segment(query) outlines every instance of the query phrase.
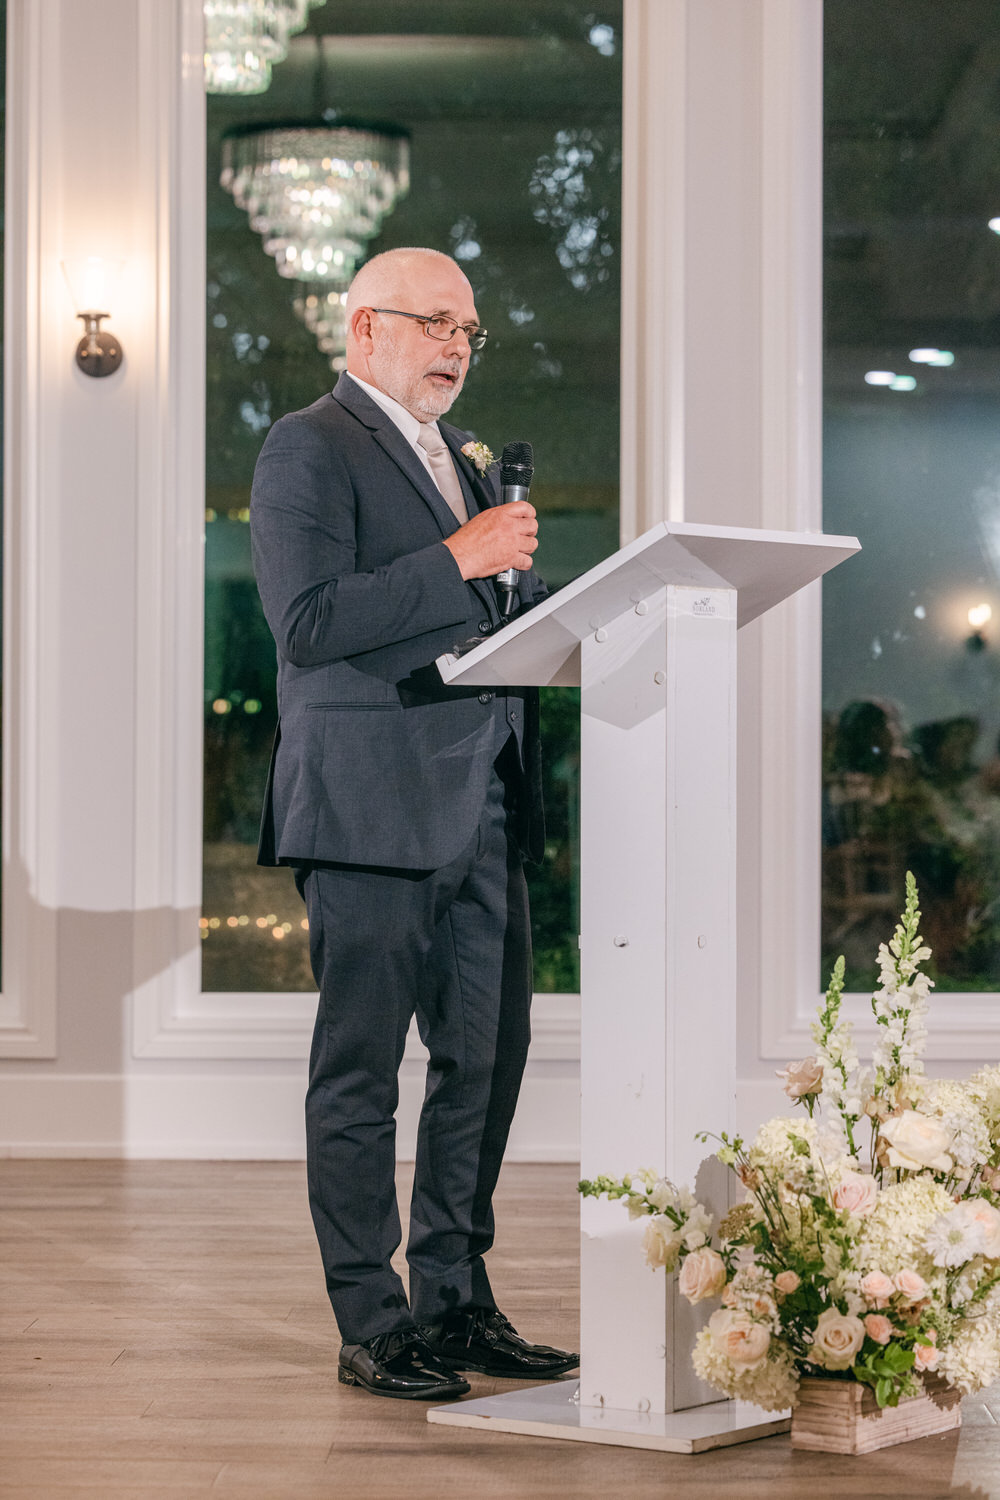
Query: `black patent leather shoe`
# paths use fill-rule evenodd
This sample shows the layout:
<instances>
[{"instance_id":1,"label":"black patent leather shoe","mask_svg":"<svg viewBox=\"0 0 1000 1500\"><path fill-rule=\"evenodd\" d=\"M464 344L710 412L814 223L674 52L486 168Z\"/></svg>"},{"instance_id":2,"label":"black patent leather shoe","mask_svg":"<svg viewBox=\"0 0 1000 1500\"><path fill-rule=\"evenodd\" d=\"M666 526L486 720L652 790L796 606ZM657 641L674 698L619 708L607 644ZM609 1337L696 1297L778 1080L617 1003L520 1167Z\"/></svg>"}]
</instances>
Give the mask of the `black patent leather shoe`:
<instances>
[{"instance_id":1,"label":"black patent leather shoe","mask_svg":"<svg viewBox=\"0 0 1000 1500\"><path fill-rule=\"evenodd\" d=\"M499 1377L523 1379L554 1377L578 1367L580 1355L548 1346L529 1343L519 1335L504 1315L495 1309L480 1308L473 1311L449 1313L440 1324L420 1327L434 1354L454 1369L467 1370Z\"/></svg>"},{"instance_id":2,"label":"black patent leather shoe","mask_svg":"<svg viewBox=\"0 0 1000 1500\"><path fill-rule=\"evenodd\" d=\"M471 1386L433 1352L419 1331L411 1328L382 1334L360 1343L343 1345L339 1356L338 1379L341 1384L358 1386L374 1394L400 1399L448 1399L468 1393Z\"/></svg>"}]
</instances>

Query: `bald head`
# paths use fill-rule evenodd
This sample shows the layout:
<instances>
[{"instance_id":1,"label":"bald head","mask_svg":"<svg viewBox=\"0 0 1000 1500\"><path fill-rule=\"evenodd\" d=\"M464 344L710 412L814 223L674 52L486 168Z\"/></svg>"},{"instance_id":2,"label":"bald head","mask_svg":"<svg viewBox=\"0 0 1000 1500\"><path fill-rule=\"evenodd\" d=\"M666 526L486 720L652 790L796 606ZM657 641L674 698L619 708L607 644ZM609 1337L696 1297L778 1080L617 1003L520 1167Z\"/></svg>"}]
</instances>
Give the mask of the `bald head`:
<instances>
[{"instance_id":1,"label":"bald head","mask_svg":"<svg viewBox=\"0 0 1000 1500\"><path fill-rule=\"evenodd\" d=\"M347 295L347 371L394 398L421 422L431 422L448 410L462 388L471 353L464 326L479 323L472 288L462 269L448 256L433 249L410 247L384 252L367 263L355 276ZM429 336L420 318L446 318L459 325L452 337L442 341Z\"/></svg>"},{"instance_id":2,"label":"bald head","mask_svg":"<svg viewBox=\"0 0 1000 1500\"><path fill-rule=\"evenodd\" d=\"M394 298L413 288L419 292L422 283L439 275L451 274L461 280L471 296L471 287L457 263L444 253L430 248L409 247L385 251L374 257L357 272L348 290L346 309L349 322L356 308L389 305L396 306Z\"/></svg>"}]
</instances>

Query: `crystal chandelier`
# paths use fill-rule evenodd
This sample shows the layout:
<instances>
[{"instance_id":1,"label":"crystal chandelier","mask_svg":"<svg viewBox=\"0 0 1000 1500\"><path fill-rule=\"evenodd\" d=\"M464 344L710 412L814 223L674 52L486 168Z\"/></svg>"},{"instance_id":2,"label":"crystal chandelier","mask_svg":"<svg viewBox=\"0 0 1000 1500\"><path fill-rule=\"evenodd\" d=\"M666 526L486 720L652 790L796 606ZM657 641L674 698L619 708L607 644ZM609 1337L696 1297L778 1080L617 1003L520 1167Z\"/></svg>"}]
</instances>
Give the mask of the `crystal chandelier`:
<instances>
[{"instance_id":1,"label":"crystal chandelier","mask_svg":"<svg viewBox=\"0 0 1000 1500\"><path fill-rule=\"evenodd\" d=\"M409 146L406 132L396 127L343 124L289 123L235 128L223 138L221 184L248 215L251 227L262 236L265 251L274 258L280 275L301 282L346 285L386 216L409 188Z\"/></svg>"},{"instance_id":2,"label":"crystal chandelier","mask_svg":"<svg viewBox=\"0 0 1000 1500\"><path fill-rule=\"evenodd\" d=\"M290 39L306 25L309 9L325 4L325 0L203 0L205 28L204 47L205 86L208 93L256 94L266 91L270 84L272 64L286 59Z\"/></svg>"}]
</instances>

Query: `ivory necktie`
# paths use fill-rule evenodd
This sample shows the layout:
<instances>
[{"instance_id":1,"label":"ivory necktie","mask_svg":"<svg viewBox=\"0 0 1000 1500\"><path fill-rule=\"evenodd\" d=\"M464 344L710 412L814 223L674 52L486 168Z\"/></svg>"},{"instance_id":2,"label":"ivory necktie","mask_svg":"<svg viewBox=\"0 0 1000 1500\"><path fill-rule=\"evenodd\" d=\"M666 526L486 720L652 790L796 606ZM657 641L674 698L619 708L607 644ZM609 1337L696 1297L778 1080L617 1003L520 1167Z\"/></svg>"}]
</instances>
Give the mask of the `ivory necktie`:
<instances>
[{"instance_id":1,"label":"ivory necktie","mask_svg":"<svg viewBox=\"0 0 1000 1500\"><path fill-rule=\"evenodd\" d=\"M432 423L422 423L417 443L427 453L435 483L461 526L468 520L468 513L460 481L449 450L436 424Z\"/></svg>"}]
</instances>

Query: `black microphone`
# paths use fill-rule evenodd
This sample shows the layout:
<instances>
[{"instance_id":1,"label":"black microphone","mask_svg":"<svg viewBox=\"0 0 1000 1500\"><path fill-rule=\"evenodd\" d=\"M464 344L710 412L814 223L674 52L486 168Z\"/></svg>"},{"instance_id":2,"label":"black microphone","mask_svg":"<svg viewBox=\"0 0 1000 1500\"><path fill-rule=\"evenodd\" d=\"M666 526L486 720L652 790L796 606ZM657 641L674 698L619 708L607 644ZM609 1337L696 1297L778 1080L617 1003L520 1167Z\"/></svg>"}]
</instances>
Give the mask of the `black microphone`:
<instances>
[{"instance_id":1,"label":"black microphone","mask_svg":"<svg viewBox=\"0 0 1000 1500\"><path fill-rule=\"evenodd\" d=\"M530 442L509 442L503 449L500 463L501 485L501 503L505 504L528 499L529 490L533 475L533 451ZM519 575L518 569L510 568L498 574L495 579L501 616L506 620L514 613Z\"/></svg>"}]
</instances>

